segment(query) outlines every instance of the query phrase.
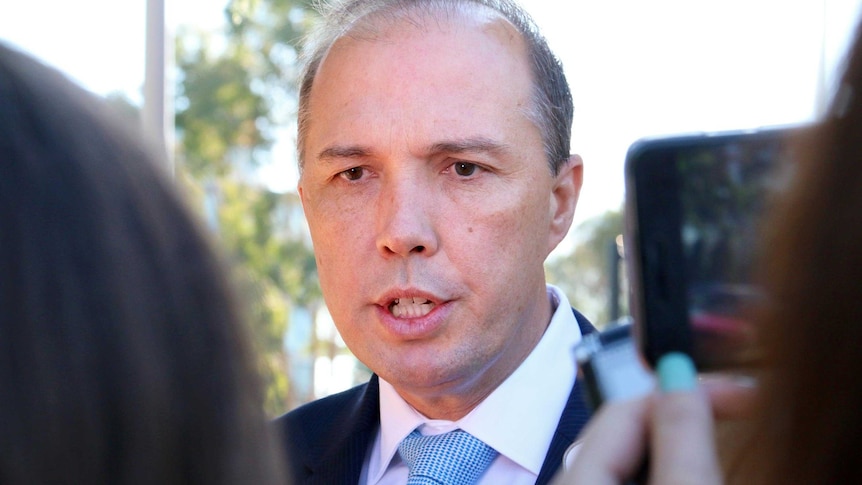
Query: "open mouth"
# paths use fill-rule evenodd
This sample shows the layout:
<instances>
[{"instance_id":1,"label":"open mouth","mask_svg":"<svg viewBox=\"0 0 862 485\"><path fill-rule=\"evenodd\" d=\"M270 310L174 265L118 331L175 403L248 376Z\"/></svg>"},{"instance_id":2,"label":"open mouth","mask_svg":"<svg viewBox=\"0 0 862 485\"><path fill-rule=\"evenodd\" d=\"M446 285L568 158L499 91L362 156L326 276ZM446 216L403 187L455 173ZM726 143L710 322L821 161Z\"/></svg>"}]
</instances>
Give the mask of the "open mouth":
<instances>
[{"instance_id":1,"label":"open mouth","mask_svg":"<svg viewBox=\"0 0 862 485\"><path fill-rule=\"evenodd\" d=\"M434 308L435 304L429 300L417 297L410 298L397 298L390 303L388 307L389 311L397 318L418 318L426 315Z\"/></svg>"}]
</instances>

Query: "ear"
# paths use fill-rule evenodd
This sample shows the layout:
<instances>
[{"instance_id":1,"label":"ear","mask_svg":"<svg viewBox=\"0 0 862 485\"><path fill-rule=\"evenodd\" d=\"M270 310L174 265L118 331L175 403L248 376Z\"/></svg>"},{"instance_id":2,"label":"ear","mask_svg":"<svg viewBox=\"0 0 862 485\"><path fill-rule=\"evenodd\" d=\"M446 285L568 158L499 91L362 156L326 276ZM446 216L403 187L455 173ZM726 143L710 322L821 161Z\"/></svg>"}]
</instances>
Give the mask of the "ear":
<instances>
[{"instance_id":1,"label":"ear","mask_svg":"<svg viewBox=\"0 0 862 485\"><path fill-rule=\"evenodd\" d=\"M567 161L561 168L554 180L550 202L550 222L548 248L548 254L561 242L570 229L577 204L583 180L583 161L579 155L571 155Z\"/></svg>"},{"instance_id":2,"label":"ear","mask_svg":"<svg viewBox=\"0 0 862 485\"><path fill-rule=\"evenodd\" d=\"M297 181L297 190L303 210L305 210L309 202L305 193L304 188L307 182L304 175L301 171L299 177Z\"/></svg>"},{"instance_id":3,"label":"ear","mask_svg":"<svg viewBox=\"0 0 862 485\"><path fill-rule=\"evenodd\" d=\"M300 175L300 179L297 184L297 192L299 196L300 200L300 204L302 208L304 216L306 220L306 224L310 223L309 222L308 218L308 213L310 206L310 204L304 189L304 185L302 177Z\"/></svg>"}]
</instances>

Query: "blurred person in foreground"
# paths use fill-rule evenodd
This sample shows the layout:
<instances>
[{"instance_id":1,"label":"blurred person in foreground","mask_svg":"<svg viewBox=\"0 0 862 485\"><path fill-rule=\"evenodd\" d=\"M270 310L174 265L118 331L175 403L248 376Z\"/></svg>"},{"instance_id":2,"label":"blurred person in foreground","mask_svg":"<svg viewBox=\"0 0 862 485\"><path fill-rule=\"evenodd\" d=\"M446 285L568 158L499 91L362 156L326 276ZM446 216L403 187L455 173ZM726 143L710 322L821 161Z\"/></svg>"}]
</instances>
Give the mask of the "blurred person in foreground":
<instances>
[{"instance_id":1,"label":"blurred person in foreground","mask_svg":"<svg viewBox=\"0 0 862 485\"><path fill-rule=\"evenodd\" d=\"M323 14L322 28L305 44L305 71L301 80L298 131L300 170L299 192L311 232L324 298L337 328L350 350L375 373L369 383L296 409L276 422L288 434L285 443L297 483L403 484L412 481L432 442L464 440L482 451L464 463L456 462L468 452L445 455L454 470L474 469L474 474L457 483L548 483L589 414L579 392L572 349L593 326L571 307L563 292L546 284L543 262L570 229L582 181L582 160L570 152L572 100L563 70L530 18L518 5L506 0L354 0L339 2Z\"/></svg>"},{"instance_id":2,"label":"blurred person in foreground","mask_svg":"<svg viewBox=\"0 0 862 485\"><path fill-rule=\"evenodd\" d=\"M158 157L103 102L27 55L0 44L0 355L0 482L7 484L283 484L279 453L269 433L249 344L224 267L198 223L181 200Z\"/></svg>"},{"instance_id":3,"label":"blurred person in foreground","mask_svg":"<svg viewBox=\"0 0 862 485\"><path fill-rule=\"evenodd\" d=\"M757 320L761 329L766 361L748 416L731 446L733 452L724 470L718 465L712 420L733 407L743 408L745 390L728 388L720 394L698 386L691 362L676 354L657 371L665 391L641 400L609 405L601 409L587 430L583 446L570 474L562 478L559 483L619 484L631 477L649 448L652 484L702 484L733 483L762 485L796 483L804 484L862 483L862 464L858 461L862 443L862 361L859 357L862 344L862 131L862 30L857 30L842 79L826 118L796 143L796 169L789 190L777 199L764 242L762 272L767 302Z\"/></svg>"}]
</instances>

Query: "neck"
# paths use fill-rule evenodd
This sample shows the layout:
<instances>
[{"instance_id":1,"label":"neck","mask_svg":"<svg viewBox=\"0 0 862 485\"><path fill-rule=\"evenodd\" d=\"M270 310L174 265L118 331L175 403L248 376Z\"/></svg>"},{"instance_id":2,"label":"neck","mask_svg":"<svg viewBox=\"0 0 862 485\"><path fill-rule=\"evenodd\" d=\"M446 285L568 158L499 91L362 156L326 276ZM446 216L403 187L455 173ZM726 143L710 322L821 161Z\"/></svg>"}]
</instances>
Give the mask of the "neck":
<instances>
[{"instance_id":1,"label":"neck","mask_svg":"<svg viewBox=\"0 0 862 485\"><path fill-rule=\"evenodd\" d=\"M555 298L547 298L548 305L543 306L539 317L533 321L545 322L540 326L530 326L532 335L528 345L524 346L522 353L517 359L513 359L509 365L502 365L501 359L493 359L481 370L469 378L456 382L443 383L433 388L410 389L395 387L402 399L424 416L430 419L457 421L468 414L500 386L526 359L540 341L558 304Z\"/></svg>"}]
</instances>

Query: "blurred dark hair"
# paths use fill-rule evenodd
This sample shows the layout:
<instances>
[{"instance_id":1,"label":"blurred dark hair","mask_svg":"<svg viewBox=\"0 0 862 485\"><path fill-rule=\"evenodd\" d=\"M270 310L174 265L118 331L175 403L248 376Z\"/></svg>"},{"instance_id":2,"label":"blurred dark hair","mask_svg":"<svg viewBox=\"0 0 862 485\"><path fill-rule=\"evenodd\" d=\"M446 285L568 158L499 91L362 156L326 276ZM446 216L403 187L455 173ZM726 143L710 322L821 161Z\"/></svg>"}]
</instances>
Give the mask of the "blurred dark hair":
<instances>
[{"instance_id":1,"label":"blurred dark hair","mask_svg":"<svg viewBox=\"0 0 862 485\"><path fill-rule=\"evenodd\" d=\"M279 484L279 457L268 434L259 386L245 330L223 267L206 236L179 197L172 182L136 131L112 114L105 103L24 54L0 45L0 356L0 482L7 484L57 483L168 484Z\"/></svg>"},{"instance_id":2,"label":"blurred dark hair","mask_svg":"<svg viewBox=\"0 0 862 485\"><path fill-rule=\"evenodd\" d=\"M762 379L762 396L751 442L742 455L743 483L862 483L862 464L858 461L862 443L862 280L862 35L858 29L846 62L846 69L827 117L809 135L797 142L798 163L791 187L776 207L764 249L766 257L763 275L770 301L761 319L770 366Z\"/></svg>"}]
</instances>

